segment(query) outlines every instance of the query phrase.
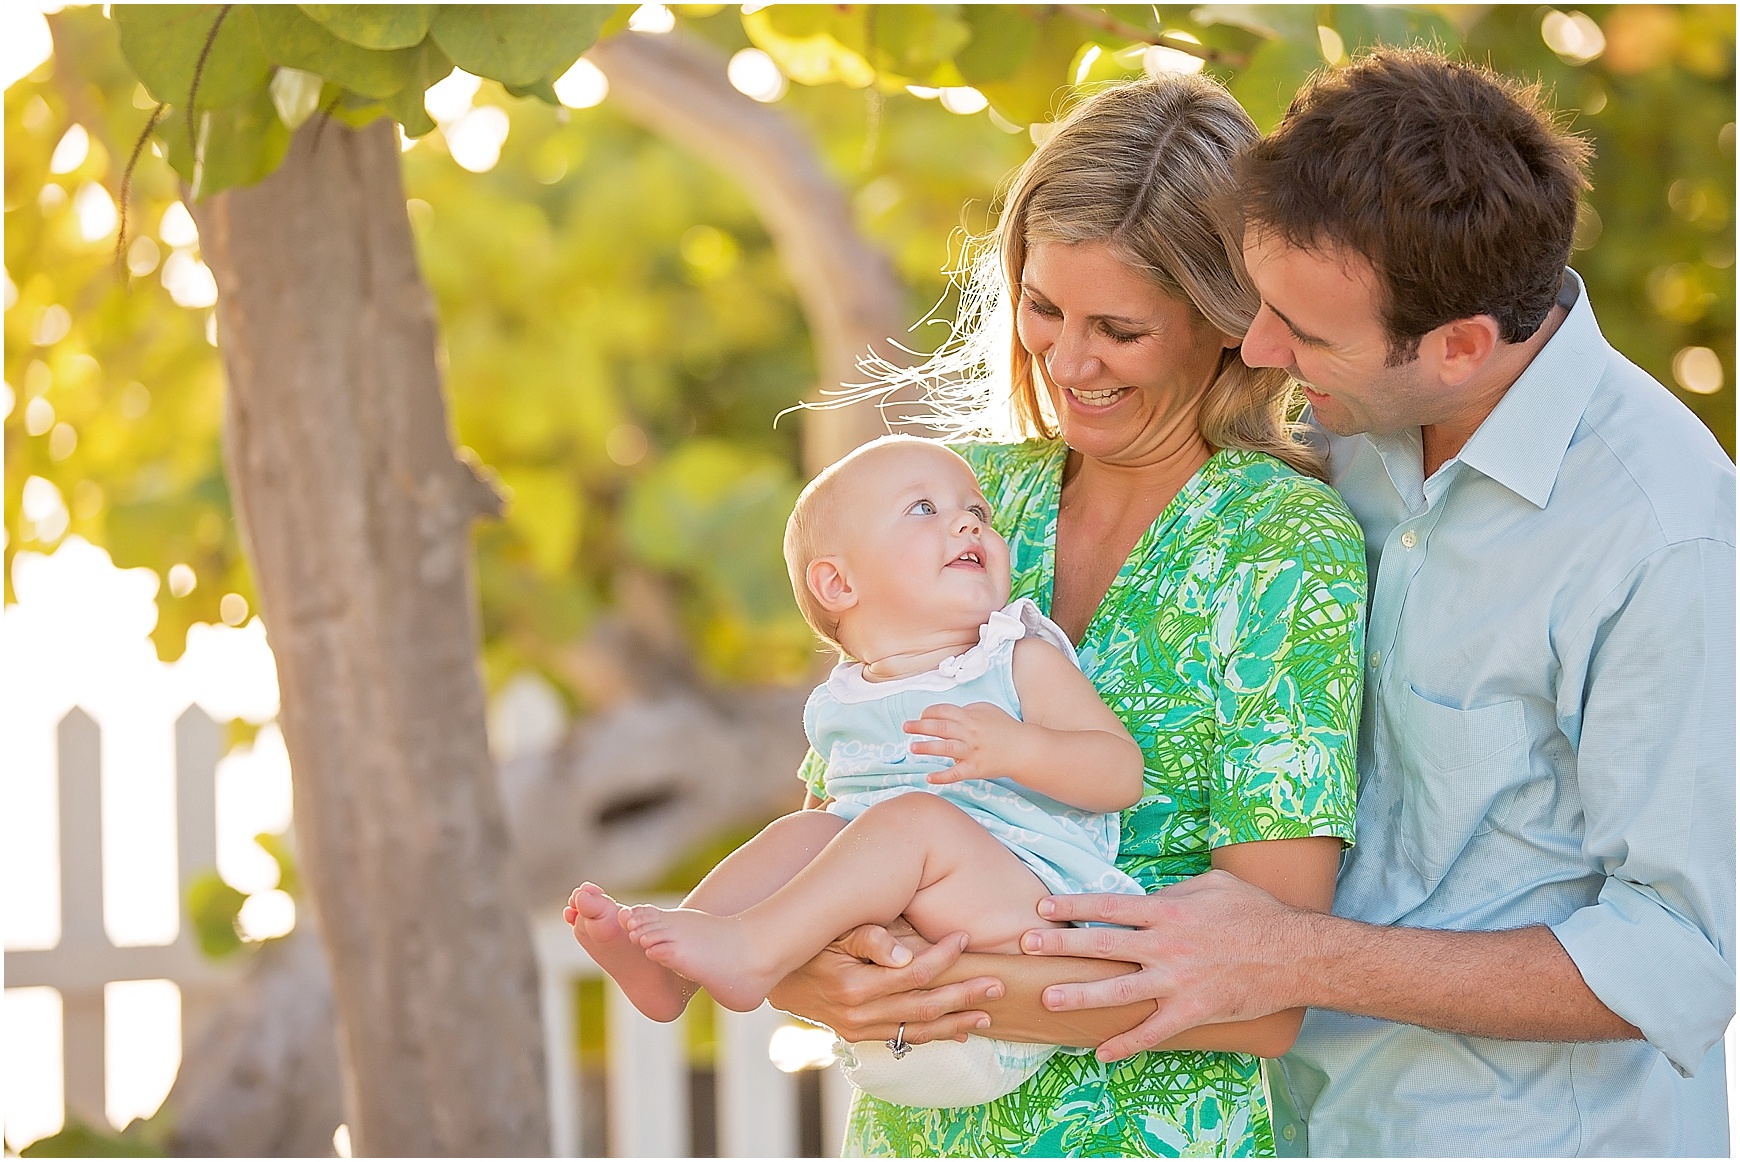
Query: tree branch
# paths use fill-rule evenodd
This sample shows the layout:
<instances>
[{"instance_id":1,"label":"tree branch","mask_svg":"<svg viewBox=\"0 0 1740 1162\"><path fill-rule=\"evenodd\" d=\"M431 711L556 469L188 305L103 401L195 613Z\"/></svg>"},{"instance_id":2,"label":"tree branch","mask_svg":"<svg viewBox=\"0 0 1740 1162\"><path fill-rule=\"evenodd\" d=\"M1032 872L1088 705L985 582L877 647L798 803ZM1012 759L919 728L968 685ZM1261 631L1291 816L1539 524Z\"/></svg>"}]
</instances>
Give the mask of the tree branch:
<instances>
[{"instance_id":1,"label":"tree branch","mask_svg":"<svg viewBox=\"0 0 1740 1162\"><path fill-rule=\"evenodd\" d=\"M1236 70L1244 68L1249 60L1242 54L1232 54L1165 32L1153 32L1087 5L1065 4L1058 7L1061 11L1080 22L1136 43L1145 43L1169 48L1220 66Z\"/></svg>"}]
</instances>

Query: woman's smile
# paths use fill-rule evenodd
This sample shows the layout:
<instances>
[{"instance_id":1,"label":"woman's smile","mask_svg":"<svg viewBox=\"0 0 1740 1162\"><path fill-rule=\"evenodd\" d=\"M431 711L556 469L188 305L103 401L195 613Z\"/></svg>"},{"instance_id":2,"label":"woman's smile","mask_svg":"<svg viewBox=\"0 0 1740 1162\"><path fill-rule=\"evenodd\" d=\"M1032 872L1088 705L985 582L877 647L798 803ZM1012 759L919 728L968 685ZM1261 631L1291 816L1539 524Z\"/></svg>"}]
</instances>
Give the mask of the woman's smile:
<instances>
[{"instance_id":1,"label":"woman's smile","mask_svg":"<svg viewBox=\"0 0 1740 1162\"><path fill-rule=\"evenodd\" d=\"M1065 389L1073 405L1091 413L1101 413L1107 411L1135 389L1131 385L1106 389L1088 389L1072 387Z\"/></svg>"}]
</instances>

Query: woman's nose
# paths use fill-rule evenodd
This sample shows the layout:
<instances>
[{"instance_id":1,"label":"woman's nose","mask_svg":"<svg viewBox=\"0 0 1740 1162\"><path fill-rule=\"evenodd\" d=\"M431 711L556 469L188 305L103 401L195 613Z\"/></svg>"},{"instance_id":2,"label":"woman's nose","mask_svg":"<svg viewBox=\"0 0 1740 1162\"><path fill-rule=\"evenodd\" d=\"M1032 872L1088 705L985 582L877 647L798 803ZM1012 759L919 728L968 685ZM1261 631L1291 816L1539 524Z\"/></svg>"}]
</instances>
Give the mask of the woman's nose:
<instances>
[{"instance_id":1,"label":"woman's nose","mask_svg":"<svg viewBox=\"0 0 1740 1162\"><path fill-rule=\"evenodd\" d=\"M1065 326L1061 331L1045 359L1047 373L1053 382L1064 388L1089 382L1103 374L1103 363L1089 350L1088 337Z\"/></svg>"}]
</instances>

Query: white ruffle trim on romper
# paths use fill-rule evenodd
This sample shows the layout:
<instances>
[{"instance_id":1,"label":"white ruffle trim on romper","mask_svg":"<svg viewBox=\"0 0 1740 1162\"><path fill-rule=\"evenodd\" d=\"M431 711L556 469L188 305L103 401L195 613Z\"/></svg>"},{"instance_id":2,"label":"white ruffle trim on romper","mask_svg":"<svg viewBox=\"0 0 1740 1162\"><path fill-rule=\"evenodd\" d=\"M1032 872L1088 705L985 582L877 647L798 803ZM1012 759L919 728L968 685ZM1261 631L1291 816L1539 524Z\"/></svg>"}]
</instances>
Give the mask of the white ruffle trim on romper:
<instances>
[{"instance_id":1,"label":"white ruffle trim on romper","mask_svg":"<svg viewBox=\"0 0 1740 1162\"><path fill-rule=\"evenodd\" d=\"M990 670L1001 646L1032 635L1060 649L1079 669L1079 662L1072 644L1063 630L1043 614L1030 598L1020 598L990 615L979 631L979 642L961 654L943 660L935 669L886 682L871 682L863 677L863 663L843 663L835 667L826 681L830 693L842 704L861 703L908 690L942 691L982 676Z\"/></svg>"}]
</instances>

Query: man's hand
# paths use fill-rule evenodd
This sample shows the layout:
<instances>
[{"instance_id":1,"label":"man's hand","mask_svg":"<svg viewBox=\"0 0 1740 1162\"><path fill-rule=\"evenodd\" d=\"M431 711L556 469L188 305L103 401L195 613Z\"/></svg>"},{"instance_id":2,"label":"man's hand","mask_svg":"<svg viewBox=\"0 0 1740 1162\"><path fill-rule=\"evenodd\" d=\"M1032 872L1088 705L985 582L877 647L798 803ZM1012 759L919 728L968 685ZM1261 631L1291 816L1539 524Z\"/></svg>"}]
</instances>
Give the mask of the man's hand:
<instances>
[{"instance_id":1,"label":"man's hand","mask_svg":"<svg viewBox=\"0 0 1740 1162\"><path fill-rule=\"evenodd\" d=\"M1082 956L1141 964L1139 971L1097 981L1049 986L1041 997L1046 1008L1057 1011L1122 1005L1145 999L1159 1002L1155 1013L1136 1028L1107 1040L1096 1052L1101 1061L1117 1061L1160 1044L1185 1030L1202 1025L1248 1020L1304 1005L1295 979L1300 940L1307 939L1312 912L1287 905L1229 873L1216 870L1143 896L1104 894L1054 896L1040 902L1039 913L1049 919L1123 925L1129 928L1065 928L1030 930L1022 938L1022 951L1032 954Z\"/></svg>"},{"instance_id":2,"label":"man's hand","mask_svg":"<svg viewBox=\"0 0 1740 1162\"><path fill-rule=\"evenodd\" d=\"M1003 995L1003 983L993 977L980 977L934 989L927 986L954 963L967 946L966 934L956 932L932 947L916 936L896 936L885 928L867 925L851 930L781 982L768 997L776 1008L828 1026L845 1041L890 1040L904 1023L904 1040L915 1045L943 1039L960 1040L990 1024L988 1014L971 1006ZM908 954L902 965L897 946Z\"/></svg>"},{"instance_id":3,"label":"man's hand","mask_svg":"<svg viewBox=\"0 0 1740 1162\"><path fill-rule=\"evenodd\" d=\"M970 779L992 779L1010 776L1015 764L1010 758L1020 750L1020 737L1025 725L1001 708L989 703L975 703L967 705L940 704L925 708L920 719L904 722L903 729L909 734L931 736L911 743L909 749L915 754L946 757L955 761L952 767L928 774L927 779L934 784L948 784Z\"/></svg>"}]
</instances>

